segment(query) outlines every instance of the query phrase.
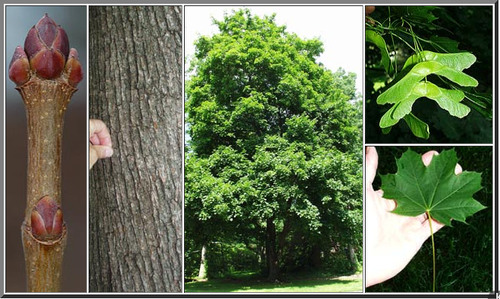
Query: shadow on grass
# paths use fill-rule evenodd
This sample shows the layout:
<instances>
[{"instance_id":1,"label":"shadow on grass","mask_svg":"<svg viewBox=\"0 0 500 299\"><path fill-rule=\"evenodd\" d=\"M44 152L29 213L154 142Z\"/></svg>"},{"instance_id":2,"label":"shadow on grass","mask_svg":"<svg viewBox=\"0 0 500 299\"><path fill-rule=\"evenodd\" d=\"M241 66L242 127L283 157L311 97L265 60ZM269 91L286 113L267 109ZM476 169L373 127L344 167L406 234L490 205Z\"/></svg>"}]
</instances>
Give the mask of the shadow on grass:
<instances>
[{"instance_id":1,"label":"shadow on grass","mask_svg":"<svg viewBox=\"0 0 500 299\"><path fill-rule=\"evenodd\" d=\"M325 278L306 279L272 283L264 280L254 279L215 279L204 281L199 281L187 282L185 285L185 292L362 292L362 286L361 277L353 277L352 279L342 278L344 279L335 278L331 279Z\"/></svg>"}]
</instances>

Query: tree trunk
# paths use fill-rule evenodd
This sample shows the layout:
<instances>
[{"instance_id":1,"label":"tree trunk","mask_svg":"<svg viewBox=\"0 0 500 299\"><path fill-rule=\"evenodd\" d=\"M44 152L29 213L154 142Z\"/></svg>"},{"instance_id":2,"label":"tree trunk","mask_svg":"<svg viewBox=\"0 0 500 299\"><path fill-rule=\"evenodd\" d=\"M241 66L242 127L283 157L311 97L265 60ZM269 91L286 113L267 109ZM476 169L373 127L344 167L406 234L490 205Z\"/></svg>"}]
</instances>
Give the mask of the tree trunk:
<instances>
[{"instance_id":1,"label":"tree trunk","mask_svg":"<svg viewBox=\"0 0 500 299\"><path fill-rule=\"evenodd\" d=\"M356 255L354 245L353 247L350 243L348 246L349 254L349 261L350 259L352 269L355 270L357 267L358 262L357 257Z\"/></svg>"},{"instance_id":2,"label":"tree trunk","mask_svg":"<svg viewBox=\"0 0 500 299\"><path fill-rule=\"evenodd\" d=\"M310 258L311 265L316 268L318 268L320 267L322 263L321 254L321 248L318 244L314 244L312 248Z\"/></svg>"},{"instance_id":3,"label":"tree trunk","mask_svg":"<svg viewBox=\"0 0 500 299\"><path fill-rule=\"evenodd\" d=\"M101 119L109 126L115 154L111 159L99 161L90 172L90 224L89 265L90 279L89 288L91 292L180 292L182 288L182 173L183 151L182 42L182 8L178 6L130 6L89 7L90 67L90 117Z\"/></svg>"},{"instance_id":4,"label":"tree trunk","mask_svg":"<svg viewBox=\"0 0 500 299\"><path fill-rule=\"evenodd\" d=\"M198 277L198 279L206 279L207 275L206 270L206 245L203 245L202 248L201 252L200 265Z\"/></svg>"},{"instance_id":5,"label":"tree trunk","mask_svg":"<svg viewBox=\"0 0 500 299\"><path fill-rule=\"evenodd\" d=\"M278 258L276 246L276 228L273 219L267 219L267 226L266 230L267 234L266 243L266 253L268 269L268 281L274 281L278 278L279 272Z\"/></svg>"}]
</instances>

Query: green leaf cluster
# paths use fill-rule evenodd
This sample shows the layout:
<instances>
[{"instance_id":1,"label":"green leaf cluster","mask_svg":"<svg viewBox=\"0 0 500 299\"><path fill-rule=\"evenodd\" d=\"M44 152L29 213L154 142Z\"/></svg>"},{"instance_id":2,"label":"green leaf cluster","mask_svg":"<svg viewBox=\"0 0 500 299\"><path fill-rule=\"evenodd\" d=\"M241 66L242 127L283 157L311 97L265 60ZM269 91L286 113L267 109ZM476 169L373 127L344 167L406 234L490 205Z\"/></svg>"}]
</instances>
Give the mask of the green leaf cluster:
<instances>
[{"instance_id":1,"label":"green leaf cluster","mask_svg":"<svg viewBox=\"0 0 500 299\"><path fill-rule=\"evenodd\" d=\"M408 58L402 70L410 69L404 76L388 89L378 96L377 101L378 104L394 104L382 117L379 124L382 129L389 129L403 118L409 126L415 136L427 139L429 136L429 128L427 124L419 119L411 113L412 107L415 101L423 97L436 101L441 108L446 110L452 115L459 118L465 117L470 111L469 107L460 103L465 97L464 92L457 90L453 90L442 88L428 81L430 75L437 75L445 78L452 82L461 86L470 86L474 87L479 84L474 78L462 72L466 68L470 67L476 60L475 56L467 52L448 54L443 54L427 51L423 51Z\"/></svg>"},{"instance_id":2,"label":"green leaf cluster","mask_svg":"<svg viewBox=\"0 0 500 299\"><path fill-rule=\"evenodd\" d=\"M491 138L492 104L491 69L491 53L478 39L491 39L491 25L479 29L476 24L488 22L478 19L478 15L491 16L491 8L481 7L391 6L377 6L374 12L367 17L366 28L366 83L366 130L367 140L371 142L412 142L421 139L428 139L434 142L447 141L488 142ZM386 104L392 104L388 110L376 108ZM475 36L477 30L482 38L471 39L467 36ZM395 125L402 119L407 126ZM420 98L432 101L415 101ZM491 45L491 41L487 40L483 42ZM430 127L434 128L431 136ZM468 69L466 75L463 69ZM468 19L468 15L475 19ZM381 129L384 135L379 134Z\"/></svg>"}]
</instances>

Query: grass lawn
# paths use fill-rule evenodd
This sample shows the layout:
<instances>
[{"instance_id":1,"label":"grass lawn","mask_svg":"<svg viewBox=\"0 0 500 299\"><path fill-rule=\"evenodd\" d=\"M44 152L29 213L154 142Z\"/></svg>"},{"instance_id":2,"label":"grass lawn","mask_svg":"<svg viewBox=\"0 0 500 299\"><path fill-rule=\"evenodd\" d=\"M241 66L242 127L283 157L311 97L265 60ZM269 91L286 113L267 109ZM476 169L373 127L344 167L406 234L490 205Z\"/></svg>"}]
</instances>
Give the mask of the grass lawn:
<instances>
[{"instance_id":1,"label":"grass lawn","mask_svg":"<svg viewBox=\"0 0 500 299\"><path fill-rule=\"evenodd\" d=\"M205 281L194 281L185 283L185 292L362 292L362 283L361 272L355 275L332 278L316 277L307 279L306 277L289 279L287 281L272 283L262 279L251 278L225 279L212 279Z\"/></svg>"}]
</instances>

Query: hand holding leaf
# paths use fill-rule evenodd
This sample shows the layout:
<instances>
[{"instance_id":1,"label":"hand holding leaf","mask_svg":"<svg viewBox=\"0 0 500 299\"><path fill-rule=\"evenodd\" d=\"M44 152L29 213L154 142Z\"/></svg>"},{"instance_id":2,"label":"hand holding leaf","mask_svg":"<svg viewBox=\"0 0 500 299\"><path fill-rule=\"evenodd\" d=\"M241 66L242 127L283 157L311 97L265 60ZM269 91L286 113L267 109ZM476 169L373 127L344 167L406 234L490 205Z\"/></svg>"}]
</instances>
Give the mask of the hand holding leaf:
<instances>
[{"instance_id":1,"label":"hand holding leaf","mask_svg":"<svg viewBox=\"0 0 500 299\"><path fill-rule=\"evenodd\" d=\"M414 217L425 213L430 220L436 220L443 224L451 226L451 220L457 220L465 223L466 218L485 208L482 204L472 198L472 195L481 189L481 174L467 171L460 173L457 169L457 157L454 149L445 151L434 157L428 166L421 162L420 155L408 149L397 162L398 170L397 174L389 174L382 176L382 187L385 197L393 199L397 202L397 207L391 212L401 215ZM435 250L433 234L433 221L428 221L433 248L433 291L435 291L436 270L435 259Z\"/></svg>"},{"instance_id":2,"label":"hand holding leaf","mask_svg":"<svg viewBox=\"0 0 500 299\"><path fill-rule=\"evenodd\" d=\"M396 207L395 201L384 199L382 190L375 191L372 186L373 181L376 175L378 163L378 155L374 147L368 147L366 154L366 233L366 284L369 286L382 282L393 277L403 270L410 261L419 250L422 245L430 236L429 225L429 221L423 213L417 216L409 217L398 215L390 212ZM422 155L421 159L425 165L429 165L432 158L437 152L431 151ZM439 230L443 225L431 219L434 231ZM461 172L459 165L455 172Z\"/></svg>"},{"instance_id":3,"label":"hand holding leaf","mask_svg":"<svg viewBox=\"0 0 500 299\"><path fill-rule=\"evenodd\" d=\"M481 173L465 171L456 176L454 170L458 160L454 150L446 150L433 158L428 167L422 163L420 155L408 149L397 162L398 170L396 174L382 175L382 187L385 197L396 200L397 206L393 213L408 216L416 216L428 212L432 218L446 225L451 226L451 219L464 222L466 218L481 210L485 207L472 198L473 194L481 189Z\"/></svg>"}]
</instances>

